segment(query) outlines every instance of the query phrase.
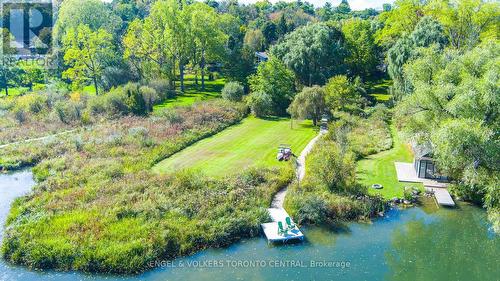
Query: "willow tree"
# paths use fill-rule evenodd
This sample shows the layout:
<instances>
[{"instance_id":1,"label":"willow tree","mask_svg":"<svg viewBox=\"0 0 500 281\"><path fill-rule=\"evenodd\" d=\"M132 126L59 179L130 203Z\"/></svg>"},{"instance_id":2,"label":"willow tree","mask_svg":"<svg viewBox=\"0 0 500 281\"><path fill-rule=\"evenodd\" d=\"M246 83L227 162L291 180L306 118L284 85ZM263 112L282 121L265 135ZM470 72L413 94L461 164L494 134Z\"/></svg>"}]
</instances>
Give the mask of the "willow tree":
<instances>
[{"instance_id":1,"label":"willow tree","mask_svg":"<svg viewBox=\"0 0 500 281\"><path fill-rule=\"evenodd\" d=\"M299 28L286 36L285 39L276 45L271 49L271 53L285 63L287 67L293 70L303 84L311 86L316 84L321 85L325 83L328 78L334 75L345 72L345 60L347 53L345 47L345 42L343 34L338 28L330 26L324 23L315 23Z\"/></svg>"},{"instance_id":2,"label":"willow tree","mask_svg":"<svg viewBox=\"0 0 500 281\"><path fill-rule=\"evenodd\" d=\"M323 114L327 112L326 107L325 96L325 92L323 88L318 86L314 86L312 87L306 87L299 93L295 97L293 101L290 105L287 111L291 114L292 118L309 119L313 120L313 125L316 126L321 119Z\"/></svg>"},{"instance_id":3,"label":"willow tree","mask_svg":"<svg viewBox=\"0 0 500 281\"><path fill-rule=\"evenodd\" d=\"M424 52L421 57L409 63L404 69L406 77L413 86L412 92L397 105L396 118L404 130L418 140L431 142L434 149L433 153L436 164L443 173L456 180L455 192L465 199L475 199L484 204L493 213L500 211L500 193L498 187L498 176L500 172L500 141L498 132L500 131L500 97L499 92L500 78L500 44L494 40L480 45L465 53L448 50L444 52L434 47ZM500 216L496 222L500 227Z\"/></svg>"}]
</instances>

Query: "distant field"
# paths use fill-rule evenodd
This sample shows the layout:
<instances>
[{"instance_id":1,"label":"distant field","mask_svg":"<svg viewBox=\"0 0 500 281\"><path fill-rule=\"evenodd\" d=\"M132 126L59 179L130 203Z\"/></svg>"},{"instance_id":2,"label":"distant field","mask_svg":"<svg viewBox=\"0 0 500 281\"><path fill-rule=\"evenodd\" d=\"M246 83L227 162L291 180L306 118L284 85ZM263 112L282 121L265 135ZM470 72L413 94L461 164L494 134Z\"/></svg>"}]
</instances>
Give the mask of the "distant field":
<instances>
[{"instance_id":1,"label":"distant field","mask_svg":"<svg viewBox=\"0 0 500 281\"><path fill-rule=\"evenodd\" d=\"M205 89L203 92L201 89L201 78L199 78L198 85L195 84L194 76L188 75L185 79L185 87L186 89L184 94L174 97L176 98L168 99L162 103L155 106L154 109L156 111L161 109L174 107L181 106L188 106L198 101L208 100L214 98L220 97L221 91L225 83L225 79L222 78L211 81L210 82L206 76L205 85ZM176 81L176 86L179 87L179 81Z\"/></svg>"},{"instance_id":2,"label":"distant field","mask_svg":"<svg viewBox=\"0 0 500 281\"><path fill-rule=\"evenodd\" d=\"M366 87L369 95L373 97L378 101L376 102L381 102L383 103L388 101L391 97L389 93L389 87L392 83L393 82L389 79L378 79L380 80L370 81L366 82Z\"/></svg>"},{"instance_id":3,"label":"distant field","mask_svg":"<svg viewBox=\"0 0 500 281\"><path fill-rule=\"evenodd\" d=\"M293 152L298 155L307 144L317 133L311 122L307 121L301 122L294 121L294 126L291 130L289 119L266 120L249 117L238 124L214 136L201 141L189 147L156 165L153 170L160 173L168 173L187 168L200 170L211 176L221 176L237 172L249 166L274 166L285 165L275 159L279 144L287 144L291 145Z\"/></svg>"},{"instance_id":4,"label":"distant field","mask_svg":"<svg viewBox=\"0 0 500 281\"><path fill-rule=\"evenodd\" d=\"M360 183L369 187L369 192L372 194L379 194L388 199L395 197L403 197L404 186L414 186L423 189L423 184L404 183L398 182L394 162L413 162L413 157L410 148L404 143L400 139L395 128L392 125L391 129L394 145L392 149L375 154L359 161L357 167L357 176ZM377 190L371 188L372 184L383 184L383 189Z\"/></svg>"}]
</instances>

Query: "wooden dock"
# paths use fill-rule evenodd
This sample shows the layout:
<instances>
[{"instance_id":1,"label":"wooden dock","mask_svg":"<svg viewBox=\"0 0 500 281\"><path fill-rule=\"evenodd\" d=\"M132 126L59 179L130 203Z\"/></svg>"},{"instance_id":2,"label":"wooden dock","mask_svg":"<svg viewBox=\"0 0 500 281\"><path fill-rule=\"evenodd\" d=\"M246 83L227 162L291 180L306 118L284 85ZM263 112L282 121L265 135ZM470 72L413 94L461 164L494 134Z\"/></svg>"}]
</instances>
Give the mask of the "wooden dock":
<instances>
[{"instance_id":1,"label":"wooden dock","mask_svg":"<svg viewBox=\"0 0 500 281\"><path fill-rule=\"evenodd\" d=\"M428 190L433 192L436 200L438 204L451 207L455 206L455 203L446 188L439 188L426 186L425 188Z\"/></svg>"},{"instance_id":2,"label":"wooden dock","mask_svg":"<svg viewBox=\"0 0 500 281\"><path fill-rule=\"evenodd\" d=\"M439 182L434 180L421 178L418 177L412 163L395 162L395 166L397 174L398 180L401 182L407 182L422 183L426 190L433 192L436 200L439 205L448 206L455 206L455 203L452 198L447 189L446 189L448 184L444 182Z\"/></svg>"},{"instance_id":3,"label":"wooden dock","mask_svg":"<svg viewBox=\"0 0 500 281\"><path fill-rule=\"evenodd\" d=\"M290 217L284 209L280 208L270 208L268 209L272 222L261 224L261 226L268 241L269 242L286 242L292 240L303 240L304 236L297 226L294 229L286 231L284 234L280 234L278 230L278 221L282 222L284 227L286 228L286 223L285 221L286 217ZM295 223L292 221L293 225Z\"/></svg>"}]
</instances>

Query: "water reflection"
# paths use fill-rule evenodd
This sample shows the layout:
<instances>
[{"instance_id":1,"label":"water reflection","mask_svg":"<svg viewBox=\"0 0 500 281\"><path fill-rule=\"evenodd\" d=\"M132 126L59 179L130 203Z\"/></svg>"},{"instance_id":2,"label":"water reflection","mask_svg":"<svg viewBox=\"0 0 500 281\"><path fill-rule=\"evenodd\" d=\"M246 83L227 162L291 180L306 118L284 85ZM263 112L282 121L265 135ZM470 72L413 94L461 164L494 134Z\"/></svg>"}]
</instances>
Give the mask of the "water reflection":
<instances>
[{"instance_id":1,"label":"water reflection","mask_svg":"<svg viewBox=\"0 0 500 281\"><path fill-rule=\"evenodd\" d=\"M147 272L139 276L113 276L89 275L72 272L61 273L52 271L36 272L9 265L0 260L0 281L9 280L145 280L284 280L411 280L465 280L498 281L500 274L500 238L488 230L488 225L484 210L462 204L459 209L442 209L431 202L427 205L406 210L392 210L383 218L375 220L373 223L349 224L332 228L308 227L303 228L307 238L306 242L298 244L279 246L269 246L263 237L241 241L227 248L206 250L189 257L180 258L170 265ZM26 172L0 176L0 220L3 225L13 199L28 192L34 183L30 173ZM347 261L351 265L345 268L331 267L318 268L309 266L310 261ZM271 266L273 261L303 261L305 266ZM238 266L238 261L264 261L266 266ZM222 261L225 265L221 267L199 266L214 261ZM179 267L179 263L197 265L192 267ZM236 262L233 266L229 262Z\"/></svg>"},{"instance_id":2,"label":"water reflection","mask_svg":"<svg viewBox=\"0 0 500 281\"><path fill-rule=\"evenodd\" d=\"M387 264L390 270L386 275L386 280L500 280L500 237L487 231L487 221L483 212L476 211L474 207L463 204L459 209L442 209L437 213L438 220L430 221L424 217L416 219L396 228L391 239L391 246L386 253Z\"/></svg>"}]
</instances>

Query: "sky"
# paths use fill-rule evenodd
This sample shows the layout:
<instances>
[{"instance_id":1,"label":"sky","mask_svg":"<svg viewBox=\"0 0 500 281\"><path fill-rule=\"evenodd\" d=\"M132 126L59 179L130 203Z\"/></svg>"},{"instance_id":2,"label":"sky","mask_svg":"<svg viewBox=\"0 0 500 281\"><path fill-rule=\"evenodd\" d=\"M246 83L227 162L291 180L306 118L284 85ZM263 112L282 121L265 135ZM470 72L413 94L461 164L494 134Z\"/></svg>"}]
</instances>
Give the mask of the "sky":
<instances>
[{"instance_id":1,"label":"sky","mask_svg":"<svg viewBox=\"0 0 500 281\"><path fill-rule=\"evenodd\" d=\"M363 10L367 8L382 8L383 3L392 3L395 1L393 0L348 0L349 3L352 10ZM341 1L342 0L303 0L313 4L314 6L319 7L323 6L326 2L330 2L333 6L337 6ZM239 0L240 3L245 3L245 4L257 2L257 0ZM272 3L277 2L277 0L270 0ZM289 2L294 0L283 0L287 2Z\"/></svg>"}]
</instances>

